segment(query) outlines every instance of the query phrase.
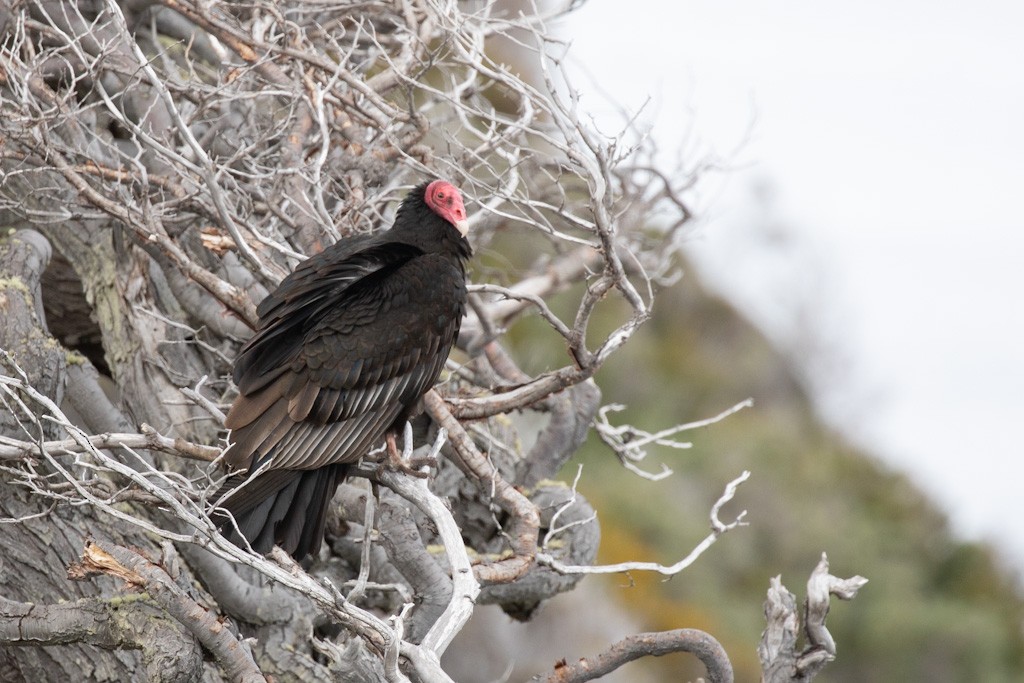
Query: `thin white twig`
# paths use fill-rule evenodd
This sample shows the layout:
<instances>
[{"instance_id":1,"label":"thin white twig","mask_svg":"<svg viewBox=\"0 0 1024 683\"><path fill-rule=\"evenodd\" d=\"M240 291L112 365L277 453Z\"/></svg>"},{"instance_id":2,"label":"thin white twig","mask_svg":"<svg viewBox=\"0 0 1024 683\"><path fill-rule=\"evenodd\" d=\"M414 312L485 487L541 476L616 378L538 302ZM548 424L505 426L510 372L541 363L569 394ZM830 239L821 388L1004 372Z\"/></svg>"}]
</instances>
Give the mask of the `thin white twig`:
<instances>
[{"instance_id":1,"label":"thin white twig","mask_svg":"<svg viewBox=\"0 0 1024 683\"><path fill-rule=\"evenodd\" d=\"M652 444L677 449L689 449L693 445L689 442L678 441L670 438L678 433L710 426L745 408L753 406L753 400L748 398L712 417L678 425L652 433L647 432L629 424L616 426L611 424L608 417L609 413L621 411L626 408L620 404L610 404L600 408L594 427L602 441L616 453L624 467L644 478L657 481L671 475L671 469L662 463L662 471L658 473L651 473L641 469L635 464L645 459L648 454L645 447Z\"/></svg>"},{"instance_id":2,"label":"thin white twig","mask_svg":"<svg viewBox=\"0 0 1024 683\"><path fill-rule=\"evenodd\" d=\"M666 566L658 563L633 561L607 565L584 566L580 565L567 565L545 553L538 553L537 558L538 563L549 567L557 572L564 574L602 574L621 573L633 571L647 571L656 572L665 576L672 576L691 566L703 553L715 543L722 534L746 523L742 521L746 515L746 510L742 511L731 524L725 525L718 520L718 514L722 506L734 497L738 486L749 478L751 472L745 471L727 485L725 491L712 508L711 517L712 532L685 557L674 564Z\"/></svg>"},{"instance_id":3,"label":"thin white twig","mask_svg":"<svg viewBox=\"0 0 1024 683\"><path fill-rule=\"evenodd\" d=\"M364 512L364 525L359 572L354 586L346 598L350 601L356 602L362 598L365 593L368 582L371 564L371 553L375 522L376 501L372 490L367 490Z\"/></svg>"},{"instance_id":4,"label":"thin white twig","mask_svg":"<svg viewBox=\"0 0 1024 683\"><path fill-rule=\"evenodd\" d=\"M409 683L409 679L398 669L399 656L404 636L404 621L410 610L414 607L413 603L406 603L399 614L392 616L389 620L392 626L391 638L386 649L383 662L385 678L388 683Z\"/></svg>"},{"instance_id":5,"label":"thin white twig","mask_svg":"<svg viewBox=\"0 0 1024 683\"><path fill-rule=\"evenodd\" d=\"M224 423L226 416L219 406L202 394L201 389L208 379L208 375L203 375L197 382L193 388L182 388L181 392L194 403L201 407L215 419L220 425Z\"/></svg>"},{"instance_id":6,"label":"thin white twig","mask_svg":"<svg viewBox=\"0 0 1024 683\"><path fill-rule=\"evenodd\" d=\"M579 519L561 526L557 525L557 521L564 512L572 507L577 502L577 487L581 477L583 469L583 464L578 464L577 472L572 482L570 498L563 503L553 514L547 527L549 527L541 544L541 548L547 548L549 544L554 537L572 528L593 522L597 517L596 512L584 519Z\"/></svg>"}]
</instances>

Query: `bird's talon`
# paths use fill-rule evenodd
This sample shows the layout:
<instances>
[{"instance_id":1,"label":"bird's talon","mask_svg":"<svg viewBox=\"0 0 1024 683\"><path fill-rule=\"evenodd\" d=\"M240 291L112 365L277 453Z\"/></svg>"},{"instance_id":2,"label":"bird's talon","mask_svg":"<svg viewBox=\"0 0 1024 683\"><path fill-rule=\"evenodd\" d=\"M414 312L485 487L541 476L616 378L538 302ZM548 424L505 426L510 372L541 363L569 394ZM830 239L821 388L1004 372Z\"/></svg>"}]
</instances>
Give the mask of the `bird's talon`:
<instances>
[{"instance_id":1,"label":"bird's talon","mask_svg":"<svg viewBox=\"0 0 1024 683\"><path fill-rule=\"evenodd\" d=\"M396 438L394 434L388 434L386 437L386 457L381 460L381 466L386 467L394 471L400 472L414 476L418 478L428 478L429 474L418 469L424 465L436 465L436 459L428 457L418 457L410 458L408 462L404 461L397 447Z\"/></svg>"},{"instance_id":2,"label":"bird's talon","mask_svg":"<svg viewBox=\"0 0 1024 683\"><path fill-rule=\"evenodd\" d=\"M430 473L421 471L418 468L424 465L417 461L424 460L423 458L416 458L407 463L401 460L396 460L388 458L380 461L377 465L381 468L403 473L411 475L417 478L425 479L430 477Z\"/></svg>"},{"instance_id":3,"label":"bird's talon","mask_svg":"<svg viewBox=\"0 0 1024 683\"><path fill-rule=\"evenodd\" d=\"M420 457L415 457L410 459L410 464L417 469L427 467L435 470L438 466L438 460L436 457L428 456L422 456Z\"/></svg>"},{"instance_id":4,"label":"bird's talon","mask_svg":"<svg viewBox=\"0 0 1024 683\"><path fill-rule=\"evenodd\" d=\"M408 474L414 477L421 479L428 479L431 473L422 471L413 467L407 467L404 471Z\"/></svg>"}]
</instances>

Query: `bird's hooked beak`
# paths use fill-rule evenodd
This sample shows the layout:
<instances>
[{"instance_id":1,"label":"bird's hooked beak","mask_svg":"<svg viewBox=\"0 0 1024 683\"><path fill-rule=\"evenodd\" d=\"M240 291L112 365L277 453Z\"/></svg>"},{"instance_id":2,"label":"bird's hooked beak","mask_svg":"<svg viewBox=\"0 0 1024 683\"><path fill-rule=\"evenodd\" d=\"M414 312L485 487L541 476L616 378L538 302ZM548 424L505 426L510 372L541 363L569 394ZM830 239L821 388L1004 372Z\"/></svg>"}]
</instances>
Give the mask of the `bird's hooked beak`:
<instances>
[{"instance_id":1,"label":"bird's hooked beak","mask_svg":"<svg viewBox=\"0 0 1024 683\"><path fill-rule=\"evenodd\" d=\"M454 227L458 230L463 237L467 237L469 229L468 219L462 219L453 222Z\"/></svg>"}]
</instances>

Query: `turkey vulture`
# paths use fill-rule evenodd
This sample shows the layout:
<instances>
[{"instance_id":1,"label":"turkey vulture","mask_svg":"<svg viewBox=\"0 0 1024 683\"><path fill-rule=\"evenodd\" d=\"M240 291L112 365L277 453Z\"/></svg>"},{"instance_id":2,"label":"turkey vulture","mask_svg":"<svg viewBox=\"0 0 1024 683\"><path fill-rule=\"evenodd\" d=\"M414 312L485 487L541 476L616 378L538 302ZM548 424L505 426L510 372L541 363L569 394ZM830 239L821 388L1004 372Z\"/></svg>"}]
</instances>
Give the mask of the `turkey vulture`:
<instances>
[{"instance_id":1,"label":"turkey vulture","mask_svg":"<svg viewBox=\"0 0 1024 683\"><path fill-rule=\"evenodd\" d=\"M239 531L255 551L267 554L276 543L298 560L320 549L329 503L348 466L389 436L390 447L423 394L436 382L459 331L466 304L465 262L471 256L464 203L459 190L448 182L437 180L419 185L403 200L390 231L342 240L300 264L258 307L257 333L243 346L234 364L233 377L239 392L224 422L230 430L226 463L235 473L221 489L219 506L232 514ZM227 519L221 524L235 544L244 545Z\"/></svg>"}]
</instances>

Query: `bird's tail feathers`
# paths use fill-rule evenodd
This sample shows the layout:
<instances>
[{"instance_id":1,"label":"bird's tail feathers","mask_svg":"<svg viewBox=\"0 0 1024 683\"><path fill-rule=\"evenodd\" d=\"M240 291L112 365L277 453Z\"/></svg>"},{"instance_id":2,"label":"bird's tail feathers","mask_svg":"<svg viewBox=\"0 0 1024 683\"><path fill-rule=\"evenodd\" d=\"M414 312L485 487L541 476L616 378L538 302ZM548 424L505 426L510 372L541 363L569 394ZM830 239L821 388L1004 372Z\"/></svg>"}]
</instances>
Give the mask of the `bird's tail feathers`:
<instances>
[{"instance_id":1,"label":"bird's tail feathers","mask_svg":"<svg viewBox=\"0 0 1024 683\"><path fill-rule=\"evenodd\" d=\"M244 548L247 543L255 552L266 554L277 544L297 560L318 551L324 536L326 520L330 502L338 486L345 477L347 465L335 464L313 470L270 470L257 474L234 493L228 492L244 481L244 476L230 478L214 500L221 500L220 507L230 513L234 523L221 512L215 514L214 519L220 522L221 531L234 543Z\"/></svg>"}]
</instances>

